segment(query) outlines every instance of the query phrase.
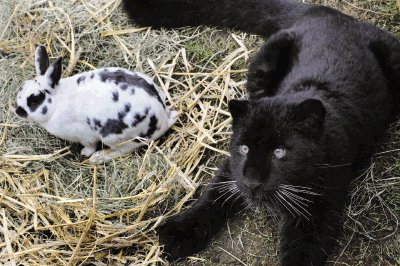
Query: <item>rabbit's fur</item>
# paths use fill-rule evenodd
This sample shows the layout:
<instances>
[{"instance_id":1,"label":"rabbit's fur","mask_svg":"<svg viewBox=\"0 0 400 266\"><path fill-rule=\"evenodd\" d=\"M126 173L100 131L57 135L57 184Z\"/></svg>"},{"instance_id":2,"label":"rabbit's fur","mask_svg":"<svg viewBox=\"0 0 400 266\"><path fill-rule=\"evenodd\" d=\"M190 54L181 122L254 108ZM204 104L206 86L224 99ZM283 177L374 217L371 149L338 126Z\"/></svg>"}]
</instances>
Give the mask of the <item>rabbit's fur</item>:
<instances>
[{"instance_id":1,"label":"rabbit's fur","mask_svg":"<svg viewBox=\"0 0 400 266\"><path fill-rule=\"evenodd\" d=\"M17 96L16 114L31 121L36 122L42 126L50 133L62 139L81 143L84 147L81 152L82 155L89 157L92 163L102 163L114 157L126 154L143 145L143 139L154 140L163 135L174 123L177 112L168 110L165 104L165 96L148 76L121 68L104 68L79 74L65 78L61 78L62 58L58 58L53 65L49 66L49 58L44 46L39 46L35 53L35 64L37 77L33 80L26 80ZM109 152L96 151L96 146L100 141L111 148Z\"/></svg>"}]
</instances>

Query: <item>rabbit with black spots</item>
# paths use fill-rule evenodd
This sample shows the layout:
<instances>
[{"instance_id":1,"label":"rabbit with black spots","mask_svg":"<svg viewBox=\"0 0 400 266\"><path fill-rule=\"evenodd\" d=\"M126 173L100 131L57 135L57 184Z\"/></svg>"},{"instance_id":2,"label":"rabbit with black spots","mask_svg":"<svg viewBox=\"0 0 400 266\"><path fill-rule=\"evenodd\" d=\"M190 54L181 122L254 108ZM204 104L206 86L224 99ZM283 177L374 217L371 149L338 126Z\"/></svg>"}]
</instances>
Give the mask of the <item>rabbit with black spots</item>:
<instances>
[{"instance_id":1,"label":"rabbit with black spots","mask_svg":"<svg viewBox=\"0 0 400 266\"><path fill-rule=\"evenodd\" d=\"M115 157L124 155L143 145L143 139L154 140L160 137L174 124L177 112L169 110L165 103L165 95L148 76L122 68L109 67L86 72L65 78L61 78L62 68L62 57L57 58L53 64L49 66L49 59L45 46L38 46L35 52L35 58L36 78L24 82L17 96L15 113L21 117L37 123L43 127L51 134L65 140L81 143L84 147L81 151L82 156L90 157L90 163L102 163ZM96 146L100 142L110 147L109 151L96 151Z\"/></svg>"}]
</instances>

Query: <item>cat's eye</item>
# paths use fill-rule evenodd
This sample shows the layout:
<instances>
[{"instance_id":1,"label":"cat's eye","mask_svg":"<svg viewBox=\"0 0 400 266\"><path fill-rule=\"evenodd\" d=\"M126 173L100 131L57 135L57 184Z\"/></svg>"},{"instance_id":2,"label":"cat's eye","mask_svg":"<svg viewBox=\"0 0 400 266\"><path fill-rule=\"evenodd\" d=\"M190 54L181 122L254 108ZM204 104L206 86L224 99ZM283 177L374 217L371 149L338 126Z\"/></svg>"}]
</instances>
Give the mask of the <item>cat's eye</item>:
<instances>
[{"instance_id":1,"label":"cat's eye","mask_svg":"<svg viewBox=\"0 0 400 266\"><path fill-rule=\"evenodd\" d=\"M247 155L249 151L249 147L245 145L241 145L240 147L239 145L239 151L241 155Z\"/></svg>"},{"instance_id":2,"label":"cat's eye","mask_svg":"<svg viewBox=\"0 0 400 266\"><path fill-rule=\"evenodd\" d=\"M286 154L286 150L282 148L278 148L274 150L274 156L279 159L283 158Z\"/></svg>"}]
</instances>

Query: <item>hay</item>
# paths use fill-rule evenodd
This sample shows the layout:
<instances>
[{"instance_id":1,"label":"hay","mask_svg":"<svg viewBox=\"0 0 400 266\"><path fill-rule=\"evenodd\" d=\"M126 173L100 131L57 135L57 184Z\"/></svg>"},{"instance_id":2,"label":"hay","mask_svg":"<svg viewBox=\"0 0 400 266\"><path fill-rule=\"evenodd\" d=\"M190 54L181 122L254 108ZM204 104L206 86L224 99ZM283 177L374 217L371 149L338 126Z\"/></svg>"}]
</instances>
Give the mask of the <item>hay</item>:
<instances>
[{"instance_id":1,"label":"hay","mask_svg":"<svg viewBox=\"0 0 400 266\"><path fill-rule=\"evenodd\" d=\"M203 28L174 31L152 31L148 28L135 28L128 24L126 16L118 9L119 1L20 1L8 6L8 18L1 34L2 69L1 78L2 89L1 126L0 217L1 230L0 243L0 263L15 265L34 265L123 264L146 265L162 262L154 228L169 215L178 212L199 186L213 173L220 158L227 155L226 145L230 135L230 117L227 111L227 100L244 97L245 63L251 51L243 42L245 35L236 35ZM17 118L12 114L11 106L17 90L23 81L34 75L33 57L34 49L39 44L46 44L51 58L62 55L66 58L65 77L78 72L106 66L119 66L144 72L152 76L166 94L169 105L181 113L180 118L167 137L161 142L147 143L147 147L127 156L96 167L79 157L76 147L50 136L38 126ZM223 44L220 55L203 46L211 42ZM193 39L214 34L214 40L204 39L201 45ZM204 62L202 49L216 55ZM253 44L258 41L252 37Z\"/></svg>"},{"instance_id":2,"label":"hay","mask_svg":"<svg viewBox=\"0 0 400 266\"><path fill-rule=\"evenodd\" d=\"M249 57L262 40L258 37L202 27L194 29L164 30L155 31L148 28L134 28L118 7L119 0L80 0L72 1L28 0L4 1L0 5L0 91L0 265L155 265L163 262L154 228L170 215L179 212L198 187L206 183L227 153L231 119L227 110L227 100L246 97L244 85L246 68ZM37 44L46 44L51 58L61 55L65 56L64 76L106 66L118 66L150 74L166 94L168 104L181 113L179 119L168 135L159 141L147 143L146 147L126 156L95 167L79 156L78 148L48 134L38 126L19 119L13 115L11 106L21 82L34 76L33 55ZM400 214L395 199L400 200L398 179L394 173L400 169L400 162L396 160L393 168L378 160L370 170L368 182L355 193L348 213L355 214L347 223L348 232L341 245L338 261L345 263L349 257L360 258L357 254L348 254L351 241L359 235L364 235L383 250L386 241L380 247L377 243L384 238L394 241L399 238L396 229L397 224L385 223L384 230L362 225L370 223L364 217L373 213L378 220L387 217L391 221ZM212 247L213 253L225 254L238 265L258 265L260 256L247 258L247 254L223 243L222 248ZM221 265L207 251L190 259L193 264ZM243 218L241 227L246 229L257 220L256 224L268 226L257 216ZM398 244L382 252L390 255L393 262L399 255ZM276 263L276 250L268 256L263 253L261 262ZM263 235L270 247L275 246L274 237L265 231ZM242 233L238 240L232 237L228 242L237 241L242 245ZM383 151L396 150L399 146L393 145ZM254 241L264 242L254 237L242 246ZM386 174L383 181L375 176ZM383 210L387 216L377 215ZM375 199L379 199L380 205L375 205ZM367 209L361 207L370 202ZM389 11L378 9L382 14ZM386 186L383 193L381 184ZM360 6L366 10L370 6Z\"/></svg>"}]
</instances>

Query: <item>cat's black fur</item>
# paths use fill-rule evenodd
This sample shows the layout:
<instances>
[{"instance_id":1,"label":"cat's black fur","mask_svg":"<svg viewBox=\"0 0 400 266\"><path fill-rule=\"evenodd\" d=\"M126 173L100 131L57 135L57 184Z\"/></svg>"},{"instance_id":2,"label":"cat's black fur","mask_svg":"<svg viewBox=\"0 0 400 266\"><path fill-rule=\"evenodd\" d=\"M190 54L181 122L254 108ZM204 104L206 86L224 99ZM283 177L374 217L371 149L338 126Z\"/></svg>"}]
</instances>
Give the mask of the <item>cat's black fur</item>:
<instances>
[{"instance_id":1,"label":"cat's black fur","mask_svg":"<svg viewBox=\"0 0 400 266\"><path fill-rule=\"evenodd\" d=\"M135 23L157 27L172 27L206 25L228 27L269 37L254 58L249 68L247 88L250 96L250 101L232 101L229 106L233 119L233 135L230 148L231 157L227 159L199 199L187 210L169 219L159 229L160 243L164 245L164 252L174 259L190 255L203 249L228 218L244 208L248 203L270 207L282 218L281 265L323 265L333 248L342 225L343 212L349 184L354 178L360 163L370 156L377 142L397 112L400 87L400 45L398 40L385 31L326 7L282 0L124 0L124 6ZM282 158L275 157L278 148L287 152Z\"/></svg>"}]
</instances>

